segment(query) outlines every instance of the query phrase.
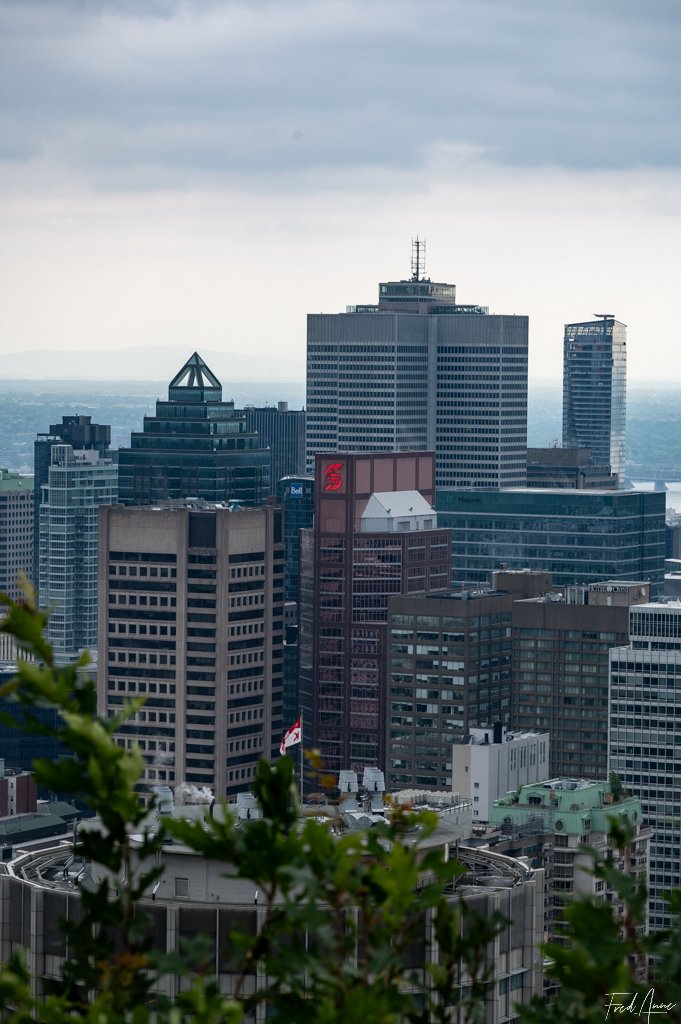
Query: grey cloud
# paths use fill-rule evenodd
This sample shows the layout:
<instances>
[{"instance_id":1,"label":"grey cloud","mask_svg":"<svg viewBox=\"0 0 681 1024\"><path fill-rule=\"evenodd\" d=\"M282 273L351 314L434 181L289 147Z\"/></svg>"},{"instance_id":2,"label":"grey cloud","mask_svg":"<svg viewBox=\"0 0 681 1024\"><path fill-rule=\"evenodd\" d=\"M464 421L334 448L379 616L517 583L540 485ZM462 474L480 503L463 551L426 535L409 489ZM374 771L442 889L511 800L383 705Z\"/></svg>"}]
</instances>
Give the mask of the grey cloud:
<instances>
[{"instance_id":1,"label":"grey cloud","mask_svg":"<svg viewBox=\"0 0 681 1024\"><path fill-rule=\"evenodd\" d=\"M23 0L0 9L0 93L4 98L5 145L0 159L45 159L86 174L102 188L164 183L190 185L205 178L284 179L332 169L352 174L366 167L418 172L437 146L469 147L495 163L525 167L547 164L575 168L625 168L639 165L678 166L681 162L678 101L681 73L677 58L680 14L675 0L649 0L645 6L629 0L573 0L567 5L537 0L405 0L253 0L249 3L110 0L45 4Z\"/></svg>"}]
</instances>

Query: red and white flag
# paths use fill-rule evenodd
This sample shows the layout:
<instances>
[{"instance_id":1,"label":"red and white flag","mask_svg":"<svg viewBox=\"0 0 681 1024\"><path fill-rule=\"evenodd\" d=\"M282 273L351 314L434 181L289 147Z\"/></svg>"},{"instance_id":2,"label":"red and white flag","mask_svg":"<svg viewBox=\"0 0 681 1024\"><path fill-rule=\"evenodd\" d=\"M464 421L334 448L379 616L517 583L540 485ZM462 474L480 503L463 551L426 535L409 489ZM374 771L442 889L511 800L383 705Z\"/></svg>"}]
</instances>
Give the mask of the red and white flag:
<instances>
[{"instance_id":1,"label":"red and white flag","mask_svg":"<svg viewBox=\"0 0 681 1024\"><path fill-rule=\"evenodd\" d=\"M280 745L280 754L284 755L288 747L301 743L301 722L299 717L294 724L287 730Z\"/></svg>"}]
</instances>

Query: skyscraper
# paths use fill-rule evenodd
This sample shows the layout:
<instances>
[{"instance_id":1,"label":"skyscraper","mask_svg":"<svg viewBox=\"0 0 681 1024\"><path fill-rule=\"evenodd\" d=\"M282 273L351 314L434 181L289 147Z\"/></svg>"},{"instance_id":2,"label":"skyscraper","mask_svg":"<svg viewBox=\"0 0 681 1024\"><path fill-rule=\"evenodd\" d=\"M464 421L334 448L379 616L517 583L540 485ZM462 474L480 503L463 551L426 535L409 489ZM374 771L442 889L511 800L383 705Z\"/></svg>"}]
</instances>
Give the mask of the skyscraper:
<instances>
[{"instance_id":1,"label":"skyscraper","mask_svg":"<svg viewBox=\"0 0 681 1024\"><path fill-rule=\"evenodd\" d=\"M681 602L675 601L666 604L645 604L629 609L629 644L610 651L610 715L608 745L609 769L617 774L626 791L640 798L644 817L653 829L650 852L649 900L649 926L653 929L670 927L672 918L668 902L663 897L667 891L681 887L681 859L679 855L679 821L681 817L681 746L679 742L678 715L681 711Z\"/></svg>"},{"instance_id":2,"label":"skyscraper","mask_svg":"<svg viewBox=\"0 0 681 1024\"><path fill-rule=\"evenodd\" d=\"M626 408L626 325L607 314L597 314L600 318L594 321L565 325L563 379L563 447L590 448L594 465L610 467L610 472L618 476L619 486L623 486L625 478Z\"/></svg>"},{"instance_id":3,"label":"skyscraper","mask_svg":"<svg viewBox=\"0 0 681 1024\"><path fill-rule=\"evenodd\" d=\"M271 467L269 486L269 494L274 495L277 491L279 480L286 476L305 473L305 434L306 414L305 410L289 410L287 401L279 401L276 406L266 406L262 407L246 406L244 412L247 431L257 433L261 447L270 449Z\"/></svg>"},{"instance_id":4,"label":"skyscraper","mask_svg":"<svg viewBox=\"0 0 681 1024\"><path fill-rule=\"evenodd\" d=\"M550 571L557 586L612 580L645 580L651 582L651 595L661 594L664 578L665 526L665 496L663 492L515 488L496 491L460 492L438 491L436 504L440 523L452 528L453 579L475 584L503 565L516 569L526 568Z\"/></svg>"},{"instance_id":5,"label":"skyscraper","mask_svg":"<svg viewBox=\"0 0 681 1024\"><path fill-rule=\"evenodd\" d=\"M611 648L628 642L629 606L650 601L650 584L643 582L610 581L583 587L569 587L566 593L548 593L544 596L514 602L512 615L513 675L511 720L515 728L526 730L549 730L551 737L550 771L553 777L605 778L607 774L609 654Z\"/></svg>"},{"instance_id":6,"label":"skyscraper","mask_svg":"<svg viewBox=\"0 0 681 1024\"><path fill-rule=\"evenodd\" d=\"M33 544L33 477L20 476L0 467L0 592L8 594L16 600L19 595L17 579L21 572L30 577L32 570Z\"/></svg>"},{"instance_id":7,"label":"skyscraper","mask_svg":"<svg viewBox=\"0 0 681 1024\"><path fill-rule=\"evenodd\" d=\"M378 304L349 307L344 314L309 314L307 338L307 471L312 471L316 452L435 450L437 489L512 487L526 484L528 320L525 316L489 315L486 306L456 304L456 286L423 277L422 249L417 248L410 281L380 283Z\"/></svg>"},{"instance_id":8,"label":"skyscraper","mask_svg":"<svg viewBox=\"0 0 681 1024\"><path fill-rule=\"evenodd\" d=\"M51 610L47 628L47 637L58 659L69 660L84 649L95 649L97 641L98 510L100 505L115 503L117 495L117 467L110 459L102 458L96 450L75 451L70 444L52 444L47 484L43 486L40 510L39 597L40 607Z\"/></svg>"},{"instance_id":9,"label":"skyscraper","mask_svg":"<svg viewBox=\"0 0 681 1024\"><path fill-rule=\"evenodd\" d=\"M234 409L234 403L222 401L222 385L198 354L194 353L169 384L167 401L157 400L155 416L144 416L143 432L133 432L129 449L121 448L119 455L119 500L126 505L147 505L170 499L196 497L211 501L238 501L249 506L261 505L269 494L270 453L262 447L256 434L247 430L244 413Z\"/></svg>"},{"instance_id":10,"label":"skyscraper","mask_svg":"<svg viewBox=\"0 0 681 1024\"><path fill-rule=\"evenodd\" d=\"M217 798L231 796L250 788L259 758L271 758L278 750L282 734L283 612L283 545L282 510L275 507L233 510L199 501L149 508L105 508L100 516L100 600L102 611L99 636L98 703L101 713L114 714L126 698L144 696L145 704L121 730L122 739L137 742L147 760L145 782L210 787Z\"/></svg>"},{"instance_id":11,"label":"skyscraper","mask_svg":"<svg viewBox=\"0 0 681 1024\"><path fill-rule=\"evenodd\" d=\"M299 669L300 699L304 714L305 743L319 746L327 771L374 766L384 769L386 752L387 672L388 599L391 595L424 593L449 587L450 531L439 528L433 506L434 462L432 453L372 453L316 458L314 527L301 533Z\"/></svg>"},{"instance_id":12,"label":"skyscraper","mask_svg":"<svg viewBox=\"0 0 681 1024\"><path fill-rule=\"evenodd\" d=\"M51 464L51 449L53 444L70 444L76 451L93 450L103 458L110 458L111 427L107 425L92 423L89 415L63 415L61 424L51 424L48 433L39 433L34 443L34 523L33 546L33 580L35 587L39 588L39 549L40 533L39 528L42 487L48 482L49 468Z\"/></svg>"}]
</instances>

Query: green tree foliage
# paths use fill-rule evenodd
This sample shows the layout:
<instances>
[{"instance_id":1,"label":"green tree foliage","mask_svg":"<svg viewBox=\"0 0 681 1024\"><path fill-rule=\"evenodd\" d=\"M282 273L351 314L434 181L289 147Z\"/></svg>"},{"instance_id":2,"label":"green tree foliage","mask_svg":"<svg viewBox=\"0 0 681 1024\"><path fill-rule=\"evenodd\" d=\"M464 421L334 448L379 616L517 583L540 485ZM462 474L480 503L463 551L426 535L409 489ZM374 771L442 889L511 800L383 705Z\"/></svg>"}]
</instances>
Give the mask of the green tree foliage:
<instances>
[{"instance_id":1,"label":"green tree foliage","mask_svg":"<svg viewBox=\"0 0 681 1024\"><path fill-rule=\"evenodd\" d=\"M72 1021L75 1016L92 1024L185 1024L236 1024L253 1018L263 1001L274 1019L286 1024L481 1024L486 1020L486 991L492 982L486 954L504 920L475 914L452 891L461 866L445 859L439 844L428 844L436 825L436 816L393 807L387 821L366 832L343 832L337 818L333 832L322 815L301 820L290 758L259 766L254 789L263 817L238 824L228 815L199 823L166 818L161 829L147 830L150 809L137 792L143 766L139 751L118 746L113 735L140 704L133 702L111 721L97 717L94 685L87 678L86 658L69 667L56 666L44 637L45 615L27 601L17 604L0 595L7 615L1 628L15 638L20 648L37 656L38 664L20 660L17 677L0 691L2 698L20 701L26 708L25 730L49 732L71 753L57 763L36 761L36 780L56 793L78 794L96 814L103 827L79 831L80 854L103 869L96 888L79 882L84 915L76 924L66 924L69 944L60 984L39 1001L33 997L30 977L20 956L0 968L0 1024ZM679 1003L680 932L643 938L638 934L646 897L629 876L599 862L593 870L620 893L627 909L623 923L616 921L609 905L574 904L566 912L573 947L549 949L563 991L551 1007L542 999L522 1012L529 1024L604 1021L609 992L628 992L643 999L649 988L638 980L642 965L650 954L657 954L660 978L655 983L656 1001ZM230 997L221 993L198 943L174 955L154 950L142 904L162 871L158 854L170 834L202 856L223 864L226 875L251 881L258 890L262 922L257 934L233 933L230 937L235 985ZM431 913L439 952L436 962L414 969L413 947L423 941L425 917ZM173 1001L160 996L163 977L170 973L185 978L182 993ZM53 728L31 719L31 709L46 705L59 709L59 723ZM654 1020L679 1020L677 1008ZM251 982L256 971L266 980L255 990ZM142 844L132 842L132 834L143 834ZM625 847L628 837L621 833L615 839Z\"/></svg>"}]
</instances>

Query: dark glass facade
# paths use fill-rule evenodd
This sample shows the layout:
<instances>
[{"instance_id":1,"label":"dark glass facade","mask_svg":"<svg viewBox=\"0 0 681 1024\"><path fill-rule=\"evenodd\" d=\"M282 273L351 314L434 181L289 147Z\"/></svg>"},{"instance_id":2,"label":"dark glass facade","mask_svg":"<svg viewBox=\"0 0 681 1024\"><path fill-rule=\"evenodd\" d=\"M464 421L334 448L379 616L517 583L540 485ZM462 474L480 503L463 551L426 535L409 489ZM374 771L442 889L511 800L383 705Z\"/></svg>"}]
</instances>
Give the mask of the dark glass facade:
<instances>
[{"instance_id":1,"label":"dark glass facade","mask_svg":"<svg viewBox=\"0 0 681 1024\"><path fill-rule=\"evenodd\" d=\"M452 579L470 584L487 579L490 572L503 566L550 571L557 586L619 579L650 581L653 596L661 593L664 577L665 536L665 496L663 492L584 491L524 489L491 491L438 491L436 503L438 522L452 528Z\"/></svg>"},{"instance_id":2,"label":"dark glass facade","mask_svg":"<svg viewBox=\"0 0 681 1024\"><path fill-rule=\"evenodd\" d=\"M255 407L245 407L244 412L247 430L258 435L261 447L269 449L271 461L269 488L269 494L278 493L278 482L282 477L305 473L305 446L306 414L305 410L289 410L287 402L279 402L277 406Z\"/></svg>"},{"instance_id":3,"label":"dark glass facade","mask_svg":"<svg viewBox=\"0 0 681 1024\"><path fill-rule=\"evenodd\" d=\"M234 409L234 403L222 401L222 386L196 352L169 385L168 401L157 400L155 416L145 416L142 432L132 433L130 449L121 449L119 455L119 501L125 505L147 505L170 499L196 497L211 501L237 501L249 506L261 506L269 494L270 452L261 447L257 434L247 431L244 413Z\"/></svg>"}]
</instances>

